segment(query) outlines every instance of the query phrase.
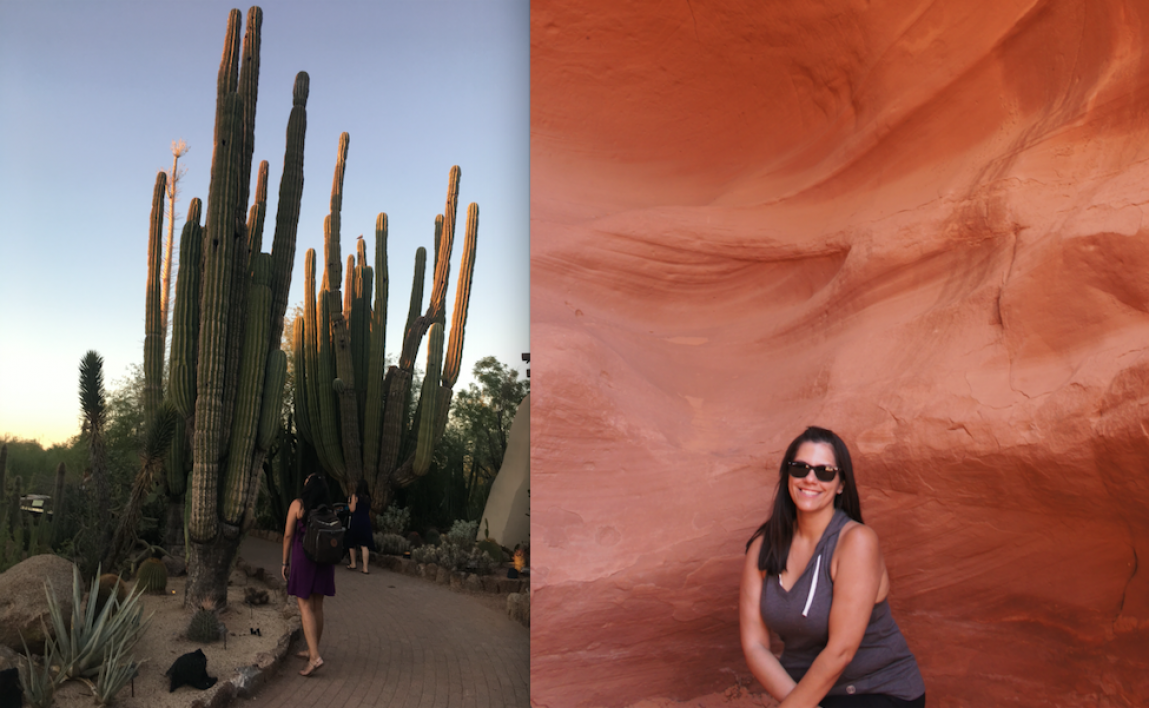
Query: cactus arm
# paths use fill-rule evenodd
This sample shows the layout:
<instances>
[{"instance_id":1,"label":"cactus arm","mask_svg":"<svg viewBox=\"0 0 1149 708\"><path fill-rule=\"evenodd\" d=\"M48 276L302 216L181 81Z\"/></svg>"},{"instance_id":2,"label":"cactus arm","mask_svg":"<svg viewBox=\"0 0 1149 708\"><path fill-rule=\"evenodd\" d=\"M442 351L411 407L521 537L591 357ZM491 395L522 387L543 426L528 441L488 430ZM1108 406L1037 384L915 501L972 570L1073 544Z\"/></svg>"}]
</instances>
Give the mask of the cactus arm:
<instances>
[{"instance_id":1,"label":"cactus arm","mask_svg":"<svg viewBox=\"0 0 1149 708\"><path fill-rule=\"evenodd\" d=\"M314 446L310 422L310 416L307 407L305 351L304 337L305 331L305 325L303 316L297 316L293 324L292 333L293 340L292 347L295 392L293 403L295 424L300 436Z\"/></svg>"},{"instance_id":2,"label":"cactus arm","mask_svg":"<svg viewBox=\"0 0 1149 708\"><path fill-rule=\"evenodd\" d=\"M145 426L151 427L153 419L163 400L164 332L162 314L162 284L161 280L164 207L167 185L167 174L159 171L155 181L150 218L148 242L148 260L145 302L144 373L143 401Z\"/></svg>"},{"instance_id":3,"label":"cactus arm","mask_svg":"<svg viewBox=\"0 0 1149 708\"><path fill-rule=\"evenodd\" d=\"M303 171L306 122L306 104L309 92L309 75L305 72L298 72L293 87L293 104L287 126L283 172L280 183L275 230L272 246L273 267L272 271L273 319L270 346L277 347L282 335L283 315L286 311L295 256L298 224L304 181Z\"/></svg>"},{"instance_id":4,"label":"cactus arm","mask_svg":"<svg viewBox=\"0 0 1149 708\"><path fill-rule=\"evenodd\" d=\"M180 414L186 419L193 418L195 409L197 355L203 235L200 223L202 204L201 199L195 198L190 202L187 220L181 233L179 270L177 274L170 358L169 389L172 400Z\"/></svg>"},{"instance_id":5,"label":"cactus arm","mask_svg":"<svg viewBox=\"0 0 1149 708\"><path fill-rule=\"evenodd\" d=\"M469 305L469 298L473 276L479 219L479 206L472 202L468 207L465 237L458 282L456 286L456 297L452 313L452 322L446 360L444 366L442 384L448 389L452 389L456 382L460 371L464 334Z\"/></svg>"},{"instance_id":6,"label":"cactus arm","mask_svg":"<svg viewBox=\"0 0 1149 708\"><path fill-rule=\"evenodd\" d=\"M351 342L346 319L342 313L334 312L331 317L333 342L339 380L342 384L335 389L338 398L343 458L345 467L345 477L340 479L353 487L362 476L362 469L360 440L355 389L356 385ZM329 293L329 297L333 300L337 297L337 293Z\"/></svg>"},{"instance_id":7,"label":"cactus arm","mask_svg":"<svg viewBox=\"0 0 1149 708\"><path fill-rule=\"evenodd\" d=\"M442 371L444 337L442 324L435 322L430 327L428 333L428 347L426 372L423 382L420 398L420 414L418 440L413 466L414 473L418 476L425 474L429 468L432 460L435 439L439 382Z\"/></svg>"},{"instance_id":8,"label":"cactus arm","mask_svg":"<svg viewBox=\"0 0 1149 708\"><path fill-rule=\"evenodd\" d=\"M449 175L449 184L441 236L436 254L433 287L427 313L428 320L437 322L443 316L446 290L448 285L451 254L454 235L461 171L458 166L452 166Z\"/></svg>"},{"instance_id":9,"label":"cactus arm","mask_svg":"<svg viewBox=\"0 0 1149 708\"><path fill-rule=\"evenodd\" d=\"M415 265L408 316L404 330L404 337L399 362L399 367L404 370L409 371L413 368L414 360L422 335L425 330L425 325L421 327L419 313L422 308L422 299L425 275L426 257L426 249L420 246L416 251Z\"/></svg>"},{"instance_id":10,"label":"cactus arm","mask_svg":"<svg viewBox=\"0 0 1149 708\"><path fill-rule=\"evenodd\" d=\"M271 292L270 287L270 254L257 254L253 259L253 282L248 294L247 324L237 384L236 403L237 409L232 419L232 429L223 480L221 517L229 524L237 525L241 523L248 495L249 473L256 443L266 376L267 354L267 338L270 333Z\"/></svg>"},{"instance_id":11,"label":"cactus arm","mask_svg":"<svg viewBox=\"0 0 1149 708\"><path fill-rule=\"evenodd\" d=\"M274 349L268 356L266 371L266 380L264 392L264 402L260 416L256 444L257 448L264 451L269 450L280 423L280 414L283 402L284 386L286 380L287 362L287 355L282 349Z\"/></svg>"},{"instance_id":12,"label":"cactus arm","mask_svg":"<svg viewBox=\"0 0 1149 708\"><path fill-rule=\"evenodd\" d=\"M370 340L364 421L364 473L373 492L379 469L379 448L384 403L385 346L388 292L387 251L388 220L385 212L377 215L374 278L374 288L375 302L370 330Z\"/></svg>"},{"instance_id":13,"label":"cactus arm","mask_svg":"<svg viewBox=\"0 0 1149 708\"><path fill-rule=\"evenodd\" d=\"M269 167L269 163L265 160L260 163L257 179L257 188L254 202L249 211L246 232L248 241L246 249L249 254L259 254L262 249L262 237L267 207L267 187Z\"/></svg>"}]
</instances>

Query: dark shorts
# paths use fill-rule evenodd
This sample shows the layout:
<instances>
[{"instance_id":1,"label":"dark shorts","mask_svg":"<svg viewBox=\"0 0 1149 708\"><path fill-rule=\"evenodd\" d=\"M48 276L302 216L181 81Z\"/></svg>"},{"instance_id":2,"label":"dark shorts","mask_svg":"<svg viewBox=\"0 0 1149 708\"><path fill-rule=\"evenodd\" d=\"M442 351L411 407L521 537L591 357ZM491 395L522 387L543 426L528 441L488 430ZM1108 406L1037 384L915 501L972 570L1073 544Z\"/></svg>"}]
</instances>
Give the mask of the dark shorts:
<instances>
[{"instance_id":1,"label":"dark shorts","mask_svg":"<svg viewBox=\"0 0 1149 708\"><path fill-rule=\"evenodd\" d=\"M925 695L909 701L884 694L858 694L856 695L845 695L827 696L818 704L824 708L925 708Z\"/></svg>"}]
</instances>

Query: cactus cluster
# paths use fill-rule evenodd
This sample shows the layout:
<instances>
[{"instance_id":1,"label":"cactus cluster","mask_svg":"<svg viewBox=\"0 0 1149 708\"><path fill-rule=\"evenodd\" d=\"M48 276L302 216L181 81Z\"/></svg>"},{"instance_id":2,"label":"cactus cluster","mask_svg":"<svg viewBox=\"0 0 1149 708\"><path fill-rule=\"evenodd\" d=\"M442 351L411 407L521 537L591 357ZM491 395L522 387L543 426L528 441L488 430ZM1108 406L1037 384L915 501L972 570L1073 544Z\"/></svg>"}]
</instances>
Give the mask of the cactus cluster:
<instances>
[{"instance_id":1,"label":"cactus cluster","mask_svg":"<svg viewBox=\"0 0 1149 708\"><path fill-rule=\"evenodd\" d=\"M426 258L425 248L417 249L410 303L397 365L385 369L385 340L389 282L387 252L388 218L384 212L377 216L373 261L368 260L366 241L358 240L355 255L348 255L344 279L340 242L343 180L350 138L345 132L340 138L328 216L324 223L324 272L316 287L316 251L308 249L305 259L305 313L294 322L293 351L296 376L295 419L301 436L315 448L320 464L337 480L352 489L361 477L367 480L375 512L386 509L393 489L406 486L429 469L435 442L444 432L454 384L459 373L478 229L478 204L470 203L449 339L446 335L445 309L461 172L457 165L450 170L445 213L436 218L432 290L426 312L422 307ZM426 370L414 419L407 420L415 357L425 335L428 341Z\"/></svg>"}]
</instances>

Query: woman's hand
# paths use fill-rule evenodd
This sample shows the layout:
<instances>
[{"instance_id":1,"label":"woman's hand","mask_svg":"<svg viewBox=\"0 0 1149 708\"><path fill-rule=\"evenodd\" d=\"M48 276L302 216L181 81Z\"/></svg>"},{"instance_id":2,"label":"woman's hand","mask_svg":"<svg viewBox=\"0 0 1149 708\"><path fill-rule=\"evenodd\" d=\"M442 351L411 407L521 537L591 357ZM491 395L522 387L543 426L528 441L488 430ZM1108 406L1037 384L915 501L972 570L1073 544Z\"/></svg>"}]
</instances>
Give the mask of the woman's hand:
<instances>
[{"instance_id":1,"label":"woman's hand","mask_svg":"<svg viewBox=\"0 0 1149 708\"><path fill-rule=\"evenodd\" d=\"M779 701L785 699L793 690L796 684L770 650L769 632L762 619L760 603L763 586L763 573L758 570L758 559L763 540L761 536L752 543L745 556L741 585L739 606L741 643L748 666L756 679Z\"/></svg>"}]
</instances>

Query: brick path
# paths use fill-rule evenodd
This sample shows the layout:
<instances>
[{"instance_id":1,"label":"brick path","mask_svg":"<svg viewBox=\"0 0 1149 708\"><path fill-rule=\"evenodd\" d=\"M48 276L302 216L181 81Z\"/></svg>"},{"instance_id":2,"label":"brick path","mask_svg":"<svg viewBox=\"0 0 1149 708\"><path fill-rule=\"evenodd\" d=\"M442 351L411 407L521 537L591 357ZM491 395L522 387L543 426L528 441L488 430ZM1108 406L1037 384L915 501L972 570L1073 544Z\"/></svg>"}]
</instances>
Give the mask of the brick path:
<instances>
[{"instance_id":1,"label":"brick path","mask_svg":"<svg viewBox=\"0 0 1149 708\"><path fill-rule=\"evenodd\" d=\"M529 706L529 629L469 597L434 583L371 566L371 575L336 568L336 595L324 601L325 628L320 650L325 665L310 678L297 675L306 663L293 654L304 646L301 637L276 673L254 698L232 703L239 708L288 708L295 706L334 708L508 708ZM249 564L270 569L280 568L281 544L250 537L244 541L240 554Z\"/></svg>"}]
</instances>

